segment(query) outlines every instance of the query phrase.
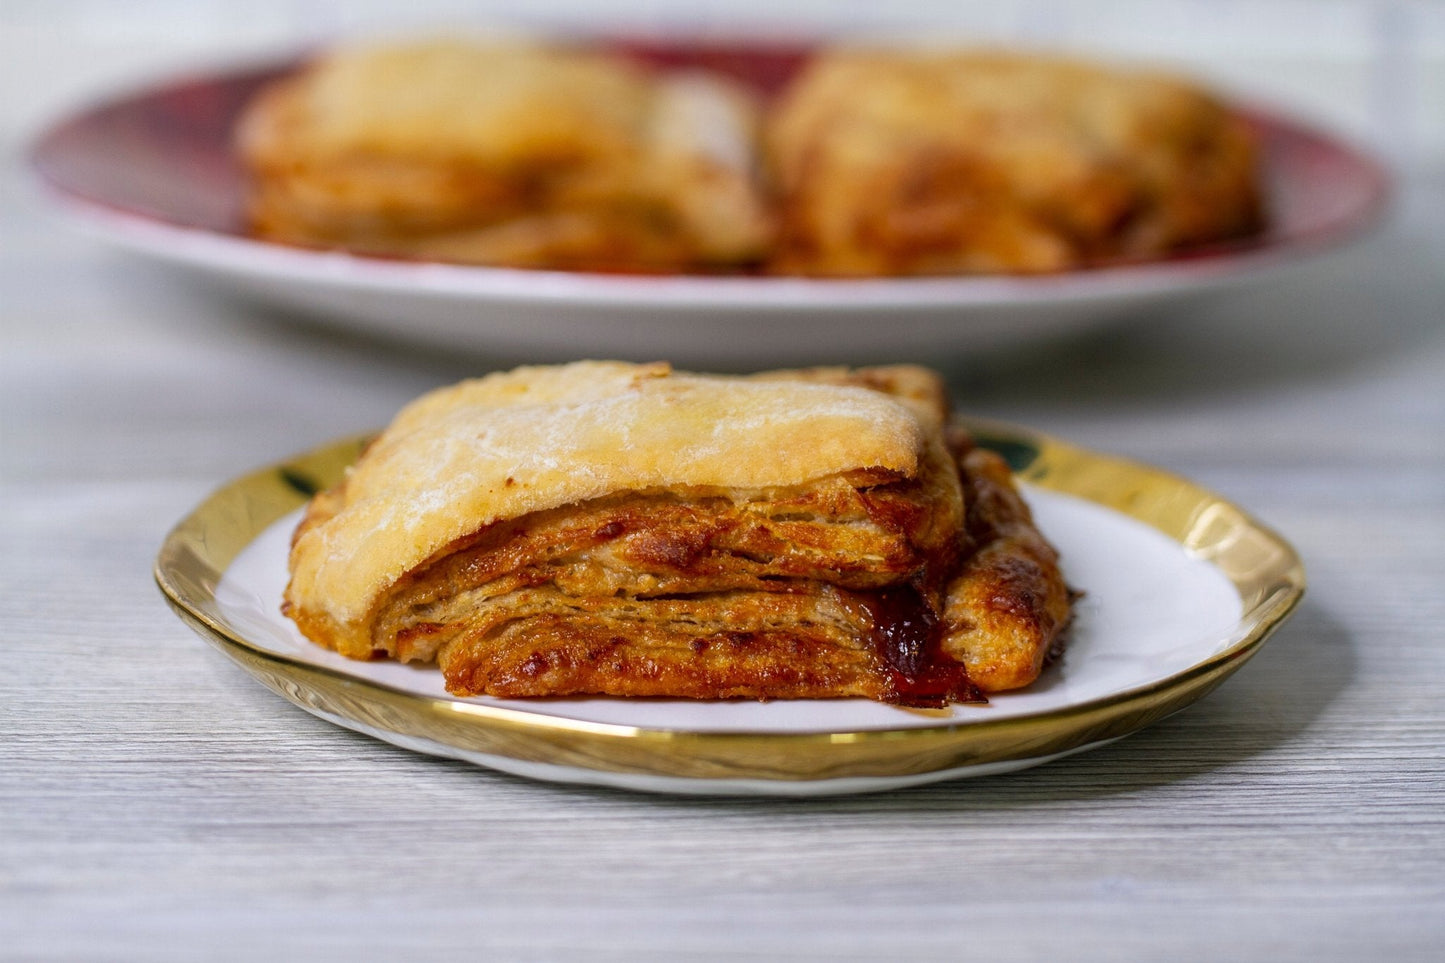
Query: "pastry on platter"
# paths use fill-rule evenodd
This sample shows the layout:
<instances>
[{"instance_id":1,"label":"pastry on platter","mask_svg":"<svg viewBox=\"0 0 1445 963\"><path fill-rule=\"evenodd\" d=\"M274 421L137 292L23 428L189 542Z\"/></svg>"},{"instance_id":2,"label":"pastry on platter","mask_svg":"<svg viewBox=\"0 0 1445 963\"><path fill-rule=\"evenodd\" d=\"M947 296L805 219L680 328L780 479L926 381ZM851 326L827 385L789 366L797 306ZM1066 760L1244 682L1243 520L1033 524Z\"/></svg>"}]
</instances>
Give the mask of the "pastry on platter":
<instances>
[{"instance_id":1,"label":"pastry on platter","mask_svg":"<svg viewBox=\"0 0 1445 963\"><path fill-rule=\"evenodd\" d=\"M1118 260L1144 259L1248 235L1261 227L1261 205L1255 141L1246 122L1200 88L1171 77L1040 55L983 52L838 50L815 57L771 113L765 142L778 196L780 238L770 267L775 273L841 276L1054 272Z\"/></svg>"},{"instance_id":2,"label":"pastry on platter","mask_svg":"<svg viewBox=\"0 0 1445 963\"><path fill-rule=\"evenodd\" d=\"M666 67L595 44L456 39L339 46L262 90L241 117L235 142L249 178L248 218L255 235L284 242L438 261L564 270L853 276L1055 272L1120 261L1150 259L1257 234L1263 222L1258 152L1249 122L1200 87L1175 77L1046 55L987 51L823 48L802 59L776 91L697 68Z\"/></svg>"},{"instance_id":3,"label":"pastry on platter","mask_svg":"<svg viewBox=\"0 0 1445 963\"><path fill-rule=\"evenodd\" d=\"M342 46L268 88L250 105L238 125L237 146L252 183L248 214L255 234L273 240L374 253L490 265L597 270L706 271L755 262L762 257L772 227L755 175L758 105L746 88L702 71L652 71L626 59L580 48L515 40L450 40L404 44Z\"/></svg>"},{"instance_id":4,"label":"pastry on platter","mask_svg":"<svg viewBox=\"0 0 1445 963\"><path fill-rule=\"evenodd\" d=\"M438 663L450 693L514 698L581 695L765 699L862 697L910 706L940 706L1026 685L1035 679L1069 619L1070 598L1053 549L1035 526L1004 462L952 425L940 378L928 370L909 366L810 369L731 377L682 373L663 363L580 362L493 374L432 392L405 407L365 451L343 482L313 498L294 536L284 610L308 639L348 656Z\"/></svg>"}]
</instances>

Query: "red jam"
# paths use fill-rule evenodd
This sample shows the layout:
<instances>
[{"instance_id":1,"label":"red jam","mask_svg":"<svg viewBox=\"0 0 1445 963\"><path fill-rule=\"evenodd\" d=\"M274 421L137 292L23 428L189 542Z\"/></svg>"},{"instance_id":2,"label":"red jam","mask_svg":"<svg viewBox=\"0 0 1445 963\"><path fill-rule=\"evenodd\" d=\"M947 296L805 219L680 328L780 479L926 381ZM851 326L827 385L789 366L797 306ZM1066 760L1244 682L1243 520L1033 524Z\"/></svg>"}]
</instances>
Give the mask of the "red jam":
<instances>
[{"instance_id":1,"label":"red jam","mask_svg":"<svg viewBox=\"0 0 1445 963\"><path fill-rule=\"evenodd\" d=\"M893 692L889 701L905 706L921 708L943 708L953 702L986 702L981 692L969 679L965 666L944 654L941 647L942 627L938 614L914 585L889 587L868 596L868 605L873 615L875 642L891 677Z\"/></svg>"}]
</instances>

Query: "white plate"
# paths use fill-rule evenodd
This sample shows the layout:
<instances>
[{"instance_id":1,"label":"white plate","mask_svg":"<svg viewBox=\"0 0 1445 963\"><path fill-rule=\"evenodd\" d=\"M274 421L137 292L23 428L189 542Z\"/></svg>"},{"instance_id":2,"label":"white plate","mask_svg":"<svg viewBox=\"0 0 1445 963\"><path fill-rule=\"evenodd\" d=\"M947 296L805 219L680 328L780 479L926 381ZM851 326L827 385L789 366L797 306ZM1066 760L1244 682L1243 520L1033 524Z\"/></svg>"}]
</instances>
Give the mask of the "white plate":
<instances>
[{"instance_id":1,"label":"white plate","mask_svg":"<svg viewBox=\"0 0 1445 963\"><path fill-rule=\"evenodd\" d=\"M295 510L277 517L278 496L257 493L277 479L321 481L311 469L288 466L241 480L218 494L172 534L157 566L158 580L184 617L265 682L310 712L399 745L537 778L655 791L802 795L876 790L1035 765L1124 735L1196 699L1240 665L1298 600L1304 581L1292 549L1226 503L1166 474L1047 443L1028 469L1044 485L1025 488L1041 528L1060 547L1068 583L1084 592L1063 658L1026 690L995 695L988 704L919 712L865 700L742 702L589 698L544 700L459 699L446 693L439 670L390 662L353 662L306 641L280 612L289 538L298 518ZM1105 479L1142 515L1184 520L1183 538L1084 496ZM236 547L219 577L198 555ZM869 758L845 757L849 741L862 745ZM1010 449L1038 452L1033 439ZM328 471L345 463L331 452Z\"/></svg>"},{"instance_id":2,"label":"white plate","mask_svg":"<svg viewBox=\"0 0 1445 963\"><path fill-rule=\"evenodd\" d=\"M190 77L105 103L54 126L35 146L30 159L48 193L84 229L123 248L173 264L265 301L350 329L454 349L545 358L595 356L742 365L877 358L935 360L939 351L962 354L1076 330L1255 278L1351 239L1375 222L1387 197L1387 177L1375 162L1345 145L1268 111L1245 111L1261 135L1271 225L1259 239L1150 262L1040 276L833 280L760 277L628 276L521 270L384 259L290 247L247 238L240 213L246 184L229 145L234 116L256 89L285 69L272 67ZM766 61L767 54L746 50L741 55Z\"/></svg>"}]
</instances>

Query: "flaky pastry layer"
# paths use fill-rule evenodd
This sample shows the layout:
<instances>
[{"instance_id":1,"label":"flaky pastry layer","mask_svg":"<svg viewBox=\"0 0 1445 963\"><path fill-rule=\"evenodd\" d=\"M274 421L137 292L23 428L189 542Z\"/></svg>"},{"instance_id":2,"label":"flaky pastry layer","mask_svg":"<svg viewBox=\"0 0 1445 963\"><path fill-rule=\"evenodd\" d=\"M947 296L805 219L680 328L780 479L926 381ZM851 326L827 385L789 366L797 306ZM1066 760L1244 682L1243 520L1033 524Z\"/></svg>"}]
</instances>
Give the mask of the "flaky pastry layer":
<instances>
[{"instance_id":1,"label":"flaky pastry layer","mask_svg":"<svg viewBox=\"0 0 1445 963\"><path fill-rule=\"evenodd\" d=\"M307 637L350 656L438 662L454 694L518 697L592 694L705 698L865 697L909 704L942 704L1025 684L1036 676L1068 617L1068 596L1053 551L1037 532L1003 462L945 430L946 405L938 377L914 367L773 372L745 378L675 374L664 366L586 363L496 375L431 394L405 409L339 487L314 498L294 541L285 608ZM509 444L496 426L509 414L527 414L526 444ZM587 445L570 445L549 432L553 423L582 424Z\"/></svg>"},{"instance_id":2,"label":"flaky pastry layer","mask_svg":"<svg viewBox=\"0 0 1445 963\"><path fill-rule=\"evenodd\" d=\"M781 239L770 266L775 272L842 276L1057 271L1110 260L1143 258L1255 232L1261 219L1255 144L1247 124L1195 86L1169 76L1101 67L1055 57L984 52L921 52L840 49L816 58L769 117L767 158L780 192Z\"/></svg>"},{"instance_id":3,"label":"flaky pastry layer","mask_svg":"<svg viewBox=\"0 0 1445 963\"><path fill-rule=\"evenodd\" d=\"M245 111L235 139L250 177L249 226L263 237L294 243L432 260L550 269L675 273L754 272L830 276L1053 272L1120 260L1145 259L1258 233L1263 221L1258 151L1249 124L1208 92L1180 78L1042 55L971 50L821 49L774 99L714 72L659 69L588 46L493 38L339 47L263 91Z\"/></svg>"},{"instance_id":4,"label":"flaky pastry layer","mask_svg":"<svg viewBox=\"0 0 1445 963\"><path fill-rule=\"evenodd\" d=\"M263 92L248 108L238 129L238 148L252 176L250 223L259 235L295 243L482 264L599 270L701 270L757 261L772 229L755 176L758 107L748 91L712 75L650 72L624 59L572 47L524 42L454 40L386 46L343 47Z\"/></svg>"}]
</instances>

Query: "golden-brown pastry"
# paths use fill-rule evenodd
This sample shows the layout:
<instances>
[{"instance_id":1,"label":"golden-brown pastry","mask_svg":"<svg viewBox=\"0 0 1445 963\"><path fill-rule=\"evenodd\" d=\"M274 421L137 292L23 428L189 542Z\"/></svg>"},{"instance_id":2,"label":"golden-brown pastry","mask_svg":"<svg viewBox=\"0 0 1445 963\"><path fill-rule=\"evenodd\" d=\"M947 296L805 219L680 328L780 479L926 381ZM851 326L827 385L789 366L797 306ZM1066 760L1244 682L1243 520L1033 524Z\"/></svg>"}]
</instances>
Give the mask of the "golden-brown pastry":
<instances>
[{"instance_id":1,"label":"golden-brown pastry","mask_svg":"<svg viewBox=\"0 0 1445 963\"><path fill-rule=\"evenodd\" d=\"M706 270L758 261L769 240L770 222L755 177L758 107L743 87L699 72L652 72L619 57L564 46L478 40L342 47L267 89L249 106L238 127L238 149L252 177L251 223L258 235L288 242L470 263L601 270Z\"/></svg>"},{"instance_id":2,"label":"golden-brown pastry","mask_svg":"<svg viewBox=\"0 0 1445 963\"><path fill-rule=\"evenodd\" d=\"M453 694L516 697L592 694L700 698L822 698L858 696L910 705L940 705L1030 683L1069 617L1069 599L1053 550L1037 532L1003 462L946 428L947 407L938 377L921 368L815 369L733 377L680 374L664 364L580 363L495 374L430 393L408 406L369 447L342 484L315 497L294 537L284 609L308 638L351 657L438 661Z\"/></svg>"},{"instance_id":3,"label":"golden-brown pastry","mask_svg":"<svg viewBox=\"0 0 1445 963\"><path fill-rule=\"evenodd\" d=\"M1246 124L1201 90L1173 78L1042 56L979 52L838 51L819 55L792 85L770 118L766 139L769 161L781 196L780 239L772 267L775 272L841 276L1059 271L1111 260L1152 257L1193 245L1237 237L1258 229L1261 216L1254 141Z\"/></svg>"}]
</instances>

